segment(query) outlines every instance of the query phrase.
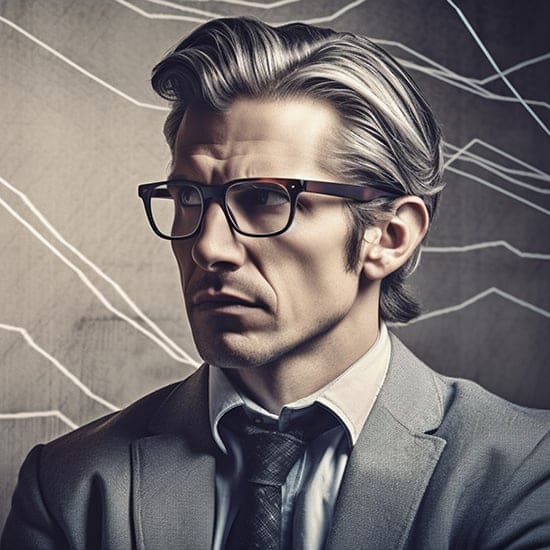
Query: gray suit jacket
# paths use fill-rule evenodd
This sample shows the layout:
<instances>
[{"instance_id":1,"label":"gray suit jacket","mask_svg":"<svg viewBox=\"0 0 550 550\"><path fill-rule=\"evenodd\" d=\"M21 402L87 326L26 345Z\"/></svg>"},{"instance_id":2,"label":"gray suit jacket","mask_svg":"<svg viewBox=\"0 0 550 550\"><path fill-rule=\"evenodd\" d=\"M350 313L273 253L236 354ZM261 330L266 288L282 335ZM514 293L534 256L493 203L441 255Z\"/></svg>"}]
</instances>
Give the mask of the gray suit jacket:
<instances>
[{"instance_id":1,"label":"gray suit jacket","mask_svg":"<svg viewBox=\"0 0 550 550\"><path fill-rule=\"evenodd\" d=\"M550 414L524 409L499 399L470 382L441 377L420 362L402 343L392 336L392 357L387 380L353 451L340 489L327 549L456 549L550 548ZM22 467L11 510L0 545L1 550L50 549L145 549L150 550L209 549L213 540L216 447L210 435L207 404L207 370L203 368L182 382L163 388L123 410L81 428L46 445L35 446Z\"/></svg>"}]
</instances>

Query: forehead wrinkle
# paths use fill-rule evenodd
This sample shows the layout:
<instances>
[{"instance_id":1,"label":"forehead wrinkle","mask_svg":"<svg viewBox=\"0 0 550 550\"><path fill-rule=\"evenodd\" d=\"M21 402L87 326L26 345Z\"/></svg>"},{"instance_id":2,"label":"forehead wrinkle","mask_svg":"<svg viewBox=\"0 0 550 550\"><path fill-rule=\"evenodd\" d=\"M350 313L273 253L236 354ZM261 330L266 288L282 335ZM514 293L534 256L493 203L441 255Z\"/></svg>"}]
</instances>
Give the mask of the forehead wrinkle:
<instances>
[{"instance_id":1,"label":"forehead wrinkle","mask_svg":"<svg viewBox=\"0 0 550 550\"><path fill-rule=\"evenodd\" d=\"M246 155L233 155L222 159L214 157L208 154L192 154L182 161L182 159L174 166L171 177L180 177L206 183L223 183L230 180L247 177L257 177L271 175L271 159L267 157L263 161L257 158L251 158Z\"/></svg>"},{"instance_id":2,"label":"forehead wrinkle","mask_svg":"<svg viewBox=\"0 0 550 550\"><path fill-rule=\"evenodd\" d=\"M313 164L321 166L321 156L316 150L313 154L305 156L286 149L286 144L281 143L282 147L280 151L277 147L273 147L273 143L266 143L266 147L258 148L256 141L252 150L240 147L236 148L198 147L187 148L186 154L178 155L177 161L174 165L173 174L199 181L221 183L235 179L249 177L291 177L296 176L295 170L292 174L280 165L280 159L288 159L285 163L290 171L294 167L307 164L305 160L313 160Z\"/></svg>"},{"instance_id":3,"label":"forehead wrinkle","mask_svg":"<svg viewBox=\"0 0 550 550\"><path fill-rule=\"evenodd\" d=\"M286 177L287 174L281 173L281 169L274 166L272 157L254 158L249 158L245 155L237 155L221 160L206 156L194 157L192 161L183 166L181 172L177 169L178 175L187 177L208 183L224 183L231 180L250 177Z\"/></svg>"},{"instance_id":4,"label":"forehead wrinkle","mask_svg":"<svg viewBox=\"0 0 550 550\"><path fill-rule=\"evenodd\" d=\"M276 139L275 136L267 136L266 138L250 139L233 139L222 142L180 143L176 149L176 155L209 155L221 160L227 158L236 154L241 155L248 153L254 154L258 149L265 149L272 151L279 148L284 149L288 147L288 142L283 139ZM317 143L315 149L319 148Z\"/></svg>"}]
</instances>

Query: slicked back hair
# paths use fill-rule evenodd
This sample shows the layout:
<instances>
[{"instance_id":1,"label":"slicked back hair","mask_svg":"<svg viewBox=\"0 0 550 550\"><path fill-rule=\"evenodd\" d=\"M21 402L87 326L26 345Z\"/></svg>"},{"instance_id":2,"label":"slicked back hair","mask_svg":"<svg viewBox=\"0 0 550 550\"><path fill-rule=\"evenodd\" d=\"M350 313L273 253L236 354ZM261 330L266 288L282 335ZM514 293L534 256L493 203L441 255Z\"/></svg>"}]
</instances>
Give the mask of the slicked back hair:
<instances>
[{"instance_id":1,"label":"slicked back hair","mask_svg":"<svg viewBox=\"0 0 550 550\"><path fill-rule=\"evenodd\" d=\"M442 159L440 131L431 110L411 78L389 54L363 36L297 23L274 28L256 19L242 17L213 20L199 27L183 40L153 69L152 86L160 96L173 103L163 129L173 155L178 128L186 109L191 105L223 113L239 98L281 100L305 97L329 103L339 115L340 125L330 144L331 151L325 167L339 181L368 185L374 183L398 194L416 195L422 198L432 220L435 213L441 188ZM404 323L420 314L420 307L404 282L419 262L419 246L405 264L381 281L380 316L384 321ZM349 202L350 236L346 253L348 270L357 270L359 254L365 229L374 222L388 216L392 209L391 200L382 198L370 203Z\"/></svg>"}]
</instances>

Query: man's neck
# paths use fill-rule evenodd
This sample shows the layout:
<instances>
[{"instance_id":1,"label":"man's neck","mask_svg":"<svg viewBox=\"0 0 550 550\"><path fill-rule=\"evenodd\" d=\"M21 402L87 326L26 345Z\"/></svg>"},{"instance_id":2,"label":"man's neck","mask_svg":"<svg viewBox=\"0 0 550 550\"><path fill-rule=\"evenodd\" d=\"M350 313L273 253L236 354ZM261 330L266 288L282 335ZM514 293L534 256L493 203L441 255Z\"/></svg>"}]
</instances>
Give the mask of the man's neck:
<instances>
[{"instance_id":1,"label":"man's neck","mask_svg":"<svg viewBox=\"0 0 550 550\"><path fill-rule=\"evenodd\" d=\"M309 343L308 348L288 356L284 356L271 363L256 367L239 369L227 369L226 372L234 383L250 398L270 412L278 415L284 406L315 393L339 376L373 346L378 336L378 319L374 324L362 332L359 345L343 345L336 334L334 339L324 338L321 346L318 341ZM348 343L354 338L349 336Z\"/></svg>"}]
</instances>

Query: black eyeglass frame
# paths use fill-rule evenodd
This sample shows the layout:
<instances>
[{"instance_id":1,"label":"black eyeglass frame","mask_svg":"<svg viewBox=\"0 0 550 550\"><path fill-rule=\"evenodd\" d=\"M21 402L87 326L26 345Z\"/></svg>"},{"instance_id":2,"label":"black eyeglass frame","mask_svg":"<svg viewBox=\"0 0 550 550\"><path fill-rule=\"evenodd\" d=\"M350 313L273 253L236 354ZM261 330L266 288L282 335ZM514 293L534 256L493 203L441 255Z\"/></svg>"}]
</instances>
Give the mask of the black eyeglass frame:
<instances>
[{"instance_id":1,"label":"black eyeglass frame","mask_svg":"<svg viewBox=\"0 0 550 550\"><path fill-rule=\"evenodd\" d=\"M147 217L154 232L160 237L167 240L183 240L195 236L202 224L205 211L209 201L214 199L221 205L230 227L240 234L252 237L270 237L282 234L292 225L295 215L298 194L306 192L350 199L360 202L368 202L380 198L387 198L394 199L402 195L401 194L371 185L365 186L361 185L311 180L267 177L255 177L253 178L240 178L221 184L213 185L181 179L176 179L142 184L138 185L138 195L143 201ZM280 185L288 192L290 199L290 209L289 218L286 224L282 229L266 234L257 234L244 231L239 227L226 203L226 195L228 188L241 183L254 182ZM202 199L200 216L195 230L187 236L168 236L159 230L154 220L151 203L155 189L161 185L180 186L191 186L197 189ZM163 198L171 198L170 192L163 190L165 194Z\"/></svg>"}]
</instances>

